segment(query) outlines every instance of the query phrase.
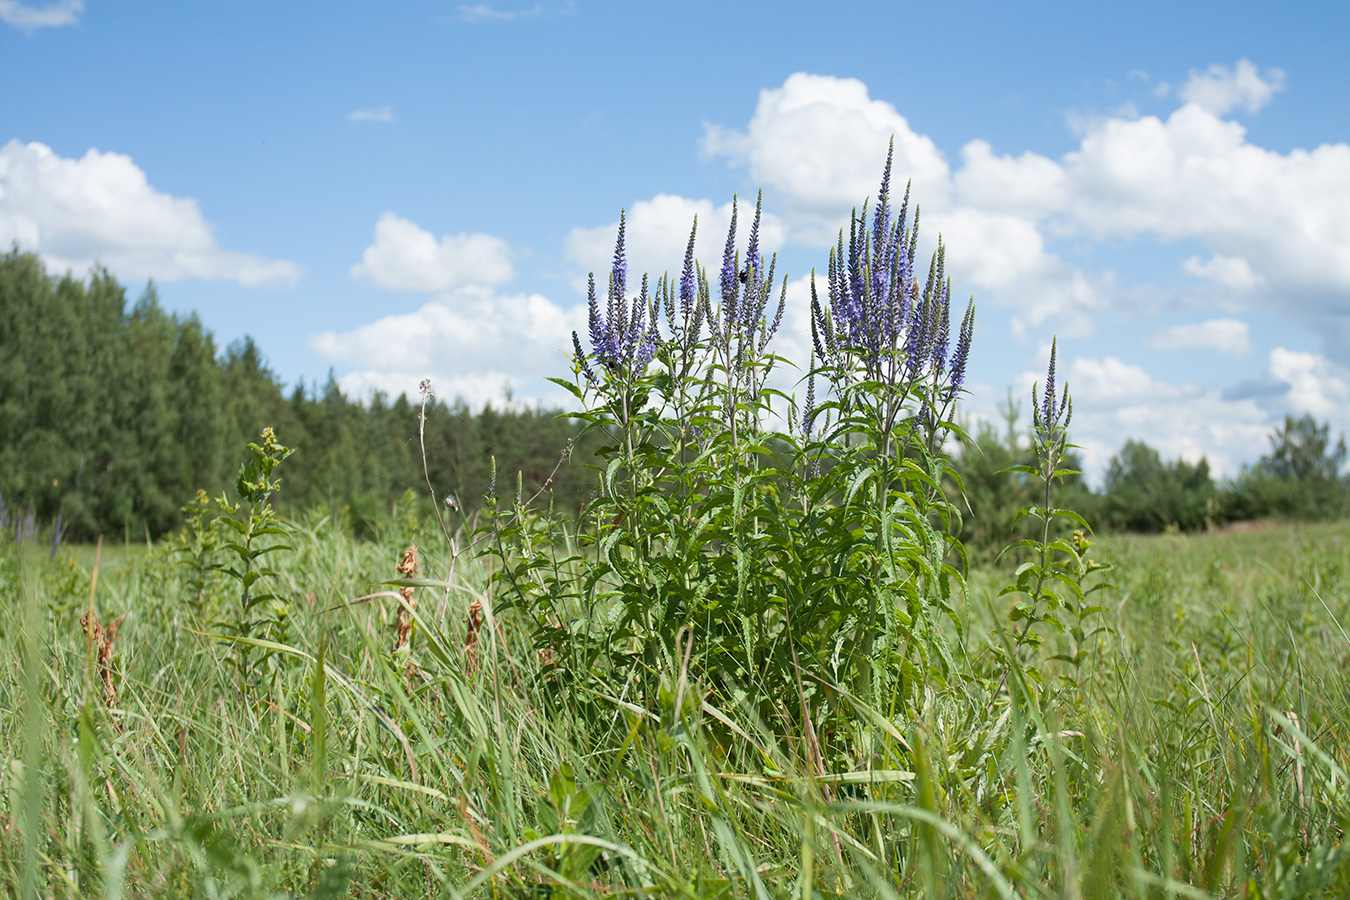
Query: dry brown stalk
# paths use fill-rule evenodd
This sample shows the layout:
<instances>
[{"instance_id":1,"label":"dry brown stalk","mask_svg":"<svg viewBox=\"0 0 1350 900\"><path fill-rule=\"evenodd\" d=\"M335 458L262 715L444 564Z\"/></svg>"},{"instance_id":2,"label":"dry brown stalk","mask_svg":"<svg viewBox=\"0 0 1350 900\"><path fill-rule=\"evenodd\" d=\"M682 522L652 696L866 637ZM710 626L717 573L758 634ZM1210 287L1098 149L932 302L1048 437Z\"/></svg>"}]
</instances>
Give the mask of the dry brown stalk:
<instances>
[{"instance_id":1,"label":"dry brown stalk","mask_svg":"<svg viewBox=\"0 0 1350 900\"><path fill-rule=\"evenodd\" d=\"M105 706L111 710L117 706L117 691L111 665L111 657L117 629L126 617L125 612L106 626L100 624L96 613L92 608L80 618L82 628L96 652L97 672L104 689Z\"/></svg>"},{"instance_id":2,"label":"dry brown stalk","mask_svg":"<svg viewBox=\"0 0 1350 900\"><path fill-rule=\"evenodd\" d=\"M395 652L408 645L413 624L411 614L416 608L416 601L413 586L404 586L399 592L402 599L398 611L396 624L397 632L394 648ZM404 552L396 570L402 578L412 578L416 576L418 569L417 545L412 544Z\"/></svg>"},{"instance_id":3,"label":"dry brown stalk","mask_svg":"<svg viewBox=\"0 0 1350 900\"><path fill-rule=\"evenodd\" d=\"M466 822L473 838L478 845L482 856L484 868L495 864L495 859L485 838L476 821L473 813L469 809L466 800L462 795L459 799L459 808L461 815Z\"/></svg>"},{"instance_id":4,"label":"dry brown stalk","mask_svg":"<svg viewBox=\"0 0 1350 900\"><path fill-rule=\"evenodd\" d=\"M464 650L466 661L467 674L471 677L475 673L477 666L478 633L483 621L483 608L480 600L476 599L469 606L466 618L467 626L467 631Z\"/></svg>"}]
</instances>

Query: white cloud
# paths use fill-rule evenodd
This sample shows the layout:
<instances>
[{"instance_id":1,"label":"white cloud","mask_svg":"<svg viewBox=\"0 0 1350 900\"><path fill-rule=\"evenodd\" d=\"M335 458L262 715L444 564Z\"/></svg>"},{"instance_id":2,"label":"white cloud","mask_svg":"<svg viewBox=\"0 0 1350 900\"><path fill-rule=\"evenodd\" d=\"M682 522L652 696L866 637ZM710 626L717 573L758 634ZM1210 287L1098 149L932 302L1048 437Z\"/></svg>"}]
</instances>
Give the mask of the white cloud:
<instances>
[{"instance_id":1,"label":"white cloud","mask_svg":"<svg viewBox=\"0 0 1350 900\"><path fill-rule=\"evenodd\" d=\"M1088 248L1103 240L1199 241L1209 253L1188 258L1181 270L1213 284L1207 300L1225 308L1268 303L1318 332L1330 351L1350 362L1350 326L1345 323L1350 280L1350 144L1338 143L1280 153L1249 143L1243 126L1222 116L1235 108L1253 110L1268 102L1283 83L1281 74L1242 60L1232 67L1215 66L1192 77L1182 95L1187 102L1166 118L1113 115L1085 123L1078 148L1056 160L1034 153L1001 156L985 140L970 141L961 151L961 167L952 171L930 138L920 133L889 103L871 98L862 81L796 73L777 88L762 91L755 112L743 131L705 124L703 152L746 167L751 180L766 185L775 211L782 211L795 244L831 243L849 208L874 192L889 135L896 134L895 183L914 177L914 197L922 204L926 247L938 231L948 239L948 269L960 291L968 287L1015 310L1014 328L1051 322L1066 332L1086 333L1101 310L1131 306L1126 288L1117 288L1113 273L1082 271L1057 254L1048 239L1064 237Z\"/></svg>"},{"instance_id":2,"label":"white cloud","mask_svg":"<svg viewBox=\"0 0 1350 900\"><path fill-rule=\"evenodd\" d=\"M60 27L77 24L84 7L82 0L64 0L41 7L37 7L14 0L0 0L0 21L21 29L27 34L44 27Z\"/></svg>"},{"instance_id":3,"label":"white cloud","mask_svg":"<svg viewBox=\"0 0 1350 900\"><path fill-rule=\"evenodd\" d=\"M523 388L537 393L516 398L522 402L562 403L550 393L538 391L542 375L569 373L562 351L571 345L571 331L585 329L585 305L565 310L540 294L496 294L490 287L478 285L458 288L434 299L410 314L388 316L348 332L325 331L310 338L310 348L331 362L357 367L339 381L343 389L362 396L375 389L394 395L404 392L415 394L420 380L430 377L438 396L447 399L459 395L474 406L487 401L499 402L504 384L519 394Z\"/></svg>"},{"instance_id":4,"label":"white cloud","mask_svg":"<svg viewBox=\"0 0 1350 900\"><path fill-rule=\"evenodd\" d=\"M457 8L457 14L460 20L466 22L474 22L488 20L508 20L517 18L519 14L515 12L500 10L489 4L475 4L471 5L462 5Z\"/></svg>"},{"instance_id":5,"label":"white cloud","mask_svg":"<svg viewBox=\"0 0 1350 900\"><path fill-rule=\"evenodd\" d=\"M500 238L480 233L462 233L438 238L415 223L386 211L376 223L375 242L364 251L362 262L350 268L351 277L387 289L433 293L468 285L492 286L510 281L514 276L508 244Z\"/></svg>"},{"instance_id":6,"label":"white cloud","mask_svg":"<svg viewBox=\"0 0 1350 900\"><path fill-rule=\"evenodd\" d=\"M1259 456L1272 423L1272 415L1251 398L1227 400L1221 392L1188 383L1171 383L1157 380L1140 367L1110 356L1103 358L1077 358L1060 370L1074 399L1074 415L1070 428L1072 440L1082 447L1084 466L1092 480L1099 483L1112 456L1117 453L1127 439L1141 440L1158 450L1165 459L1183 458L1193 463L1205 457L1216 477L1236 476L1243 464ZM1023 396L1029 391L1032 380L1044 377L1042 373L1024 373L1020 380Z\"/></svg>"},{"instance_id":7,"label":"white cloud","mask_svg":"<svg viewBox=\"0 0 1350 900\"><path fill-rule=\"evenodd\" d=\"M1032 219L1039 219L1066 206L1069 199L1070 186L1067 173L1058 162L1028 151L1017 157L995 155L990 144L982 140L972 140L961 151L963 165L954 178L958 199L963 204L989 211L1016 214Z\"/></svg>"},{"instance_id":8,"label":"white cloud","mask_svg":"<svg viewBox=\"0 0 1350 900\"><path fill-rule=\"evenodd\" d=\"M748 168L751 178L771 189L773 201L781 200L795 244L834 244L839 228L848 225L849 210L877 193L888 143L895 136L891 189L898 194L912 180L912 201L923 208L921 255L926 260L940 232L946 240L948 269L959 291L969 288L988 293L1023 310L1018 327L1059 318L1066 334L1090 331L1093 313L1107 304L1108 277L1086 276L1049 251L1036 219L1068 202L1068 177L1058 162L1030 153L1017 158L995 156L987 142L974 141L963 150L964 167L955 177L932 139L916 132L892 104L870 98L867 86L858 80L796 73L779 88L761 91L756 110L744 132L706 124L702 151Z\"/></svg>"},{"instance_id":9,"label":"white cloud","mask_svg":"<svg viewBox=\"0 0 1350 900\"><path fill-rule=\"evenodd\" d=\"M756 110L744 133L707 123L701 147L706 155L726 157L733 165L746 165L752 180L782 194L791 223L802 230L799 241L832 243L840 226L848 223L848 210L878 192L882 165L892 134L895 140L895 189L902 192L905 181L914 179L914 195L924 204L944 205L949 188L949 168L932 139L914 131L892 104L870 98L867 86L860 80L798 73L789 76L780 88L761 90Z\"/></svg>"},{"instance_id":10,"label":"white cloud","mask_svg":"<svg viewBox=\"0 0 1350 900\"><path fill-rule=\"evenodd\" d=\"M1319 419L1330 419L1338 430L1350 430L1350 372L1321 356L1277 347L1271 352L1267 367L1267 376L1273 381L1287 385L1286 401L1289 412L1296 414L1310 414Z\"/></svg>"},{"instance_id":11,"label":"white cloud","mask_svg":"<svg viewBox=\"0 0 1350 900\"><path fill-rule=\"evenodd\" d=\"M192 278L231 280L246 285L295 284L304 272L298 264L222 249L194 199L175 197L155 190L129 156L92 149L79 159L62 158L45 145L12 140L0 148L0 246L16 242L24 249L38 252L52 269L83 271L98 261L123 279L153 278L164 281Z\"/></svg>"},{"instance_id":12,"label":"white cloud","mask_svg":"<svg viewBox=\"0 0 1350 900\"><path fill-rule=\"evenodd\" d=\"M1324 357L1278 347L1270 353L1262 380L1222 392L1191 383L1157 380L1142 368L1113 357L1074 359L1060 370L1074 399L1074 416L1070 428L1072 440L1083 448L1084 465L1091 479L1099 482L1109 462L1127 439L1141 440L1158 450L1165 459L1183 458L1192 463L1206 457L1216 477L1235 477L1244 465L1255 463L1269 448L1268 437L1287 415L1309 414L1331 424L1333 433L1350 430L1350 371ZM1027 397L1033 382L1044 377L1044 372L1024 372L1018 379L1018 394Z\"/></svg>"},{"instance_id":13,"label":"white cloud","mask_svg":"<svg viewBox=\"0 0 1350 900\"><path fill-rule=\"evenodd\" d=\"M394 119L393 111L391 105L383 105L378 107L365 108L356 110L348 114L348 120L354 122L365 122L392 123Z\"/></svg>"},{"instance_id":14,"label":"white cloud","mask_svg":"<svg viewBox=\"0 0 1350 900\"><path fill-rule=\"evenodd\" d=\"M1195 104L1216 115L1222 116L1239 107L1253 114L1269 103L1276 92L1284 89L1285 74L1281 69L1268 68L1263 78L1253 63L1244 58L1232 68L1218 64L1212 65L1204 72L1191 71L1187 81L1178 92L1185 102Z\"/></svg>"},{"instance_id":15,"label":"white cloud","mask_svg":"<svg viewBox=\"0 0 1350 900\"><path fill-rule=\"evenodd\" d=\"M693 199L661 193L650 200L637 201L627 210L625 220L625 248L630 282L635 292L643 273L648 273L653 289L657 279L668 271L674 279L679 277L695 215L699 219L695 247L696 259L707 268L711 279L718 278L733 206L729 202L717 207L708 199ZM598 291L603 291L612 265L618 226L616 220L610 224L589 228L574 228L566 238L566 257L580 269L595 274ZM786 242L787 226L779 216L764 211L760 225L760 246L766 259ZM737 244L743 256L754 215L754 201L742 199L737 205ZM584 289L585 280L581 278L577 285ZM784 274L781 266L776 274Z\"/></svg>"},{"instance_id":16,"label":"white cloud","mask_svg":"<svg viewBox=\"0 0 1350 900\"><path fill-rule=\"evenodd\" d=\"M1155 333L1150 339L1151 346L1161 349L1210 349L1237 357L1245 356L1251 349L1249 326L1245 321L1229 318L1207 320L1201 323L1172 326Z\"/></svg>"},{"instance_id":17,"label":"white cloud","mask_svg":"<svg viewBox=\"0 0 1350 900\"><path fill-rule=\"evenodd\" d=\"M1254 272L1246 259L1239 257L1228 257L1215 253L1208 261L1203 261L1197 256L1188 257L1182 264L1183 270L1189 274L1210 280L1236 293L1244 293L1262 285L1264 281L1264 277Z\"/></svg>"},{"instance_id":18,"label":"white cloud","mask_svg":"<svg viewBox=\"0 0 1350 900\"><path fill-rule=\"evenodd\" d=\"M1196 105L1185 105L1164 121L1154 117L1106 122L1085 137L1079 150L1066 156L1062 163L1070 180L1072 198L1063 214L1076 226L1094 237L1132 239L1149 234L1167 241L1200 239L1215 256L1209 263L1191 262L1186 270L1241 289L1265 286L1268 296L1287 296L1294 311L1323 303L1323 295L1350 291L1350 218L1343 214L1350 192L1350 145L1342 143L1282 154L1249 144L1243 127Z\"/></svg>"},{"instance_id":19,"label":"white cloud","mask_svg":"<svg viewBox=\"0 0 1350 900\"><path fill-rule=\"evenodd\" d=\"M1061 334L1078 336L1092 331L1094 314L1108 306L1111 275L1092 277L1076 269L1046 249L1044 237L1034 221L1019 216L966 206L935 215L946 243L947 272L951 273L958 294L963 290L996 297L1001 303L1015 306L1019 312L1014 318L1014 327L1020 329L1055 319Z\"/></svg>"}]
</instances>

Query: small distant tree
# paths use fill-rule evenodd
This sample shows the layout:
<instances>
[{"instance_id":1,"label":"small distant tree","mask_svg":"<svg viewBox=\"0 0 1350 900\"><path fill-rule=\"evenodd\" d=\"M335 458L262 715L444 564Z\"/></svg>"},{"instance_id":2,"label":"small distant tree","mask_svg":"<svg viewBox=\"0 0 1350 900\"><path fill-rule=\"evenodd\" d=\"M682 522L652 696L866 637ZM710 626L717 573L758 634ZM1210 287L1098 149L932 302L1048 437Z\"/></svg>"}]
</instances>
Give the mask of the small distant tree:
<instances>
[{"instance_id":1,"label":"small distant tree","mask_svg":"<svg viewBox=\"0 0 1350 900\"><path fill-rule=\"evenodd\" d=\"M1201 530L1213 521L1217 506L1218 491L1211 477L1207 459L1192 464L1180 458L1170 463L1164 462L1157 450L1142 442L1129 440L1112 459L1106 473L1101 502L1103 516L1110 526L1117 529L1142 532L1156 532L1172 527L1185 531Z\"/></svg>"},{"instance_id":2,"label":"small distant tree","mask_svg":"<svg viewBox=\"0 0 1350 900\"><path fill-rule=\"evenodd\" d=\"M1274 476L1283 480L1325 484L1336 481L1347 456L1347 449L1344 436L1339 436L1334 446L1330 445L1330 423L1318 424L1310 414L1297 419L1287 415L1283 425L1270 436L1272 452L1262 458L1260 466Z\"/></svg>"},{"instance_id":3,"label":"small distant tree","mask_svg":"<svg viewBox=\"0 0 1350 900\"><path fill-rule=\"evenodd\" d=\"M1296 419L1290 415L1270 436L1271 451L1262 457L1256 466L1245 470L1234 485L1232 503L1238 517L1287 516L1297 518L1329 518L1350 513L1350 492L1340 474L1347 457L1347 448L1343 434L1332 443L1329 423L1319 423L1309 414Z\"/></svg>"}]
</instances>

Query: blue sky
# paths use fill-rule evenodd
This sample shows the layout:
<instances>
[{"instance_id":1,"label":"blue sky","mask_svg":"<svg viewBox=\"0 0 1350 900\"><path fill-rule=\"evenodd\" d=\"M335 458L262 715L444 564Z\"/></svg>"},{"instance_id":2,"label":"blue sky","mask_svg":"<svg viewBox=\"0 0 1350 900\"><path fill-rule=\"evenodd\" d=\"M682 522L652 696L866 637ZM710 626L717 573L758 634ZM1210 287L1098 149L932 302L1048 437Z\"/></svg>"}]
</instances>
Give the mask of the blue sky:
<instances>
[{"instance_id":1,"label":"blue sky","mask_svg":"<svg viewBox=\"0 0 1350 900\"><path fill-rule=\"evenodd\" d=\"M1058 334L1062 366L1076 397L1075 433L1095 474L1129 436L1232 474L1266 450L1266 433L1287 414L1309 413L1350 431L1350 65L1342 46L1350 15L1344 4L786 3L423 2L298 4L294 3L0 2L0 243L40 252L57 272L104 264L137 296L152 277L166 308L197 312L222 344L251 333L287 383L325 381L330 368L350 393L410 390L430 376L440 395L499 402L507 384L518 402L563 402L542 377L566 372L561 352L581 320L585 272L605 269L620 209L628 209L633 268L676 269L694 212L700 213L700 256L717 256L731 198L764 189L767 243L791 275L791 310L779 350L798 359L804 346L806 279L853 206L875 192L889 138L897 139L896 178L913 180L926 242L943 233L956 296L975 296L979 313L968 410L989 418L1009 385L1024 398Z\"/></svg>"}]
</instances>

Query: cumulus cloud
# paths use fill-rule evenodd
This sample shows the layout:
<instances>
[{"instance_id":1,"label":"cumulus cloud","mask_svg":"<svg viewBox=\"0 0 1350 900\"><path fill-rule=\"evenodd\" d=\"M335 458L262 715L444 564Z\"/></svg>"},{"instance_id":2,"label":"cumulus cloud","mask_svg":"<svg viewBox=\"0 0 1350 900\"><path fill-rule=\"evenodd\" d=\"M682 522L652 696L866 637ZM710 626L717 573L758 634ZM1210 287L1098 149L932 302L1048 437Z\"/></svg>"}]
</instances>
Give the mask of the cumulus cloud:
<instances>
[{"instance_id":1,"label":"cumulus cloud","mask_svg":"<svg viewBox=\"0 0 1350 900\"><path fill-rule=\"evenodd\" d=\"M45 145L12 140L0 148L0 246L17 242L22 248L38 252L52 269L84 271L97 261L124 279L154 278L163 281L193 278L232 280L248 286L295 284L304 272L298 264L222 249L194 199L157 192L129 156L92 149L79 159L62 158Z\"/></svg>"},{"instance_id":2,"label":"cumulus cloud","mask_svg":"<svg viewBox=\"0 0 1350 900\"><path fill-rule=\"evenodd\" d=\"M1350 191L1350 144L1332 144L1281 154L1248 143L1243 127L1190 103L1163 120L1154 117L1108 122L1085 137L1079 150L1065 157L1063 164L1074 188L1065 216L1076 228L1096 238L1134 239L1147 235L1167 241L1198 239L1212 252L1211 260L1189 259L1183 266L1188 273L1204 277L1251 303L1281 300L1281 308L1316 328L1329 303L1344 313L1343 295L1350 290L1350 221L1343 213Z\"/></svg>"},{"instance_id":3,"label":"cumulus cloud","mask_svg":"<svg viewBox=\"0 0 1350 900\"><path fill-rule=\"evenodd\" d=\"M505 385L519 396L522 388L535 389L542 374L567 371L561 351L570 345L570 332L585 329L585 305L566 310L539 294L499 294L486 285L469 285L449 291L411 313L389 316L347 332L325 331L310 338L310 348L331 362L356 367L339 381L343 389L362 396L373 390L414 394L421 379L430 377L439 396L448 399L458 395L473 405L500 400ZM562 402L550 394L516 397L522 402Z\"/></svg>"},{"instance_id":4,"label":"cumulus cloud","mask_svg":"<svg viewBox=\"0 0 1350 900\"><path fill-rule=\"evenodd\" d=\"M1156 379L1142 368L1109 355L1102 358L1077 358L1061 369L1061 376L1068 384L1074 399L1073 441L1082 447L1083 464L1091 480L1099 483L1111 459L1127 439L1142 440L1160 451L1164 458L1183 458L1193 463L1205 457L1217 477L1235 476L1244 464L1259 455L1271 426L1271 414L1252 398L1228 399L1220 391L1189 383L1174 383ZM1025 373L1019 378L1020 393L1026 396L1033 381L1044 377L1044 373Z\"/></svg>"},{"instance_id":5,"label":"cumulus cloud","mask_svg":"<svg viewBox=\"0 0 1350 900\"><path fill-rule=\"evenodd\" d=\"M627 211L625 218L625 245L630 280L635 284L644 272L650 275L652 285L666 271L678 279L695 216L699 219L694 253L715 279L720 267L732 210L730 202L715 207L710 200L660 194L649 200L636 201ZM595 273L598 287L602 290L611 268L619 222L590 228L575 228L567 235L565 249L567 259L582 271ZM786 225L780 217L765 211L760 222L760 245L768 255L783 245L787 237ZM754 206L752 201L738 203L737 228L738 245L744 252L754 215Z\"/></svg>"},{"instance_id":6,"label":"cumulus cloud","mask_svg":"<svg viewBox=\"0 0 1350 900\"><path fill-rule=\"evenodd\" d=\"M349 113L347 117L349 121L359 122L391 123L395 120L391 105L359 109Z\"/></svg>"},{"instance_id":7,"label":"cumulus cloud","mask_svg":"<svg viewBox=\"0 0 1350 900\"><path fill-rule=\"evenodd\" d=\"M1185 272L1208 279L1233 293L1265 288L1272 294L1322 294L1350 290L1350 221L1343 215L1344 199L1350 195L1350 144L1334 144L1282 154L1249 143L1244 128L1197 104L1186 104L1164 119L1153 117L1101 120L1084 135L1079 148L1056 161L1030 154L998 157L978 141L964 150L966 167L955 176L962 202L981 209L996 209L1088 238L1130 240L1150 236L1166 241L1199 240L1212 252L1208 261L1194 255L1182 265Z\"/></svg>"},{"instance_id":8,"label":"cumulus cloud","mask_svg":"<svg viewBox=\"0 0 1350 900\"><path fill-rule=\"evenodd\" d=\"M1255 273L1246 259L1239 257L1231 257L1215 254L1207 261L1203 261L1197 256L1188 257L1182 264L1183 271L1194 276L1210 280L1234 293L1244 293L1262 285L1264 281L1264 277Z\"/></svg>"},{"instance_id":9,"label":"cumulus cloud","mask_svg":"<svg viewBox=\"0 0 1350 900\"><path fill-rule=\"evenodd\" d=\"M1040 219L1067 206L1071 193L1069 175L1059 163L1039 154L1025 152L1019 156L997 156L989 142L977 139L969 142L961 149L962 167L953 177L959 203L988 211L1022 216L1032 220Z\"/></svg>"},{"instance_id":10,"label":"cumulus cloud","mask_svg":"<svg viewBox=\"0 0 1350 900\"><path fill-rule=\"evenodd\" d=\"M350 268L351 277L385 289L434 293L468 285L492 286L510 281L514 276L509 245L502 239L482 233L463 233L443 236L439 239L413 222L386 211L376 223L374 243L364 251L362 262Z\"/></svg>"},{"instance_id":11,"label":"cumulus cloud","mask_svg":"<svg viewBox=\"0 0 1350 900\"><path fill-rule=\"evenodd\" d=\"M1219 64L1211 65L1205 72L1191 71L1187 81L1180 89L1180 96L1185 102L1195 104L1216 115L1222 116L1239 107L1253 114L1269 103L1276 92L1284 89L1285 73L1277 68L1267 69L1264 78L1254 64L1244 58L1231 68Z\"/></svg>"},{"instance_id":12,"label":"cumulus cloud","mask_svg":"<svg viewBox=\"0 0 1350 900\"><path fill-rule=\"evenodd\" d=\"M1113 274L1088 275L1048 250L1043 233L1034 221L1020 216L962 206L924 219L931 223L934 218L945 240L947 267L957 287L995 298L1001 303L1018 309L1012 325L1019 330L1054 319L1061 334L1082 335L1093 331L1095 315L1109 306Z\"/></svg>"},{"instance_id":13,"label":"cumulus cloud","mask_svg":"<svg viewBox=\"0 0 1350 900\"><path fill-rule=\"evenodd\" d=\"M1229 318L1207 320L1201 323L1177 325L1156 332L1150 339L1151 346L1160 349L1210 349L1236 357L1245 356L1251 349L1249 326L1245 321Z\"/></svg>"},{"instance_id":14,"label":"cumulus cloud","mask_svg":"<svg viewBox=\"0 0 1350 900\"><path fill-rule=\"evenodd\" d=\"M60 27L77 24L84 7L82 0L62 0L39 7L12 0L0 0L0 20L22 30L27 34L44 27Z\"/></svg>"},{"instance_id":15,"label":"cumulus cloud","mask_svg":"<svg viewBox=\"0 0 1350 900\"><path fill-rule=\"evenodd\" d=\"M871 98L866 84L854 79L799 73L789 76L781 87L761 91L756 110L744 132L706 123L701 149L709 157L724 157L732 164L746 167L752 180L780 193L794 226L803 229L802 241L831 243L841 225L847 225L849 209L878 192L881 167L892 135L895 141L894 169L901 183L913 178L915 194L925 204L944 204L949 185L949 168L932 139L913 130L892 104Z\"/></svg>"},{"instance_id":16,"label":"cumulus cloud","mask_svg":"<svg viewBox=\"0 0 1350 900\"><path fill-rule=\"evenodd\" d=\"M769 188L775 211L781 210L795 243L830 243L852 205L876 191L879 166L891 133L896 139L895 181L913 178L927 236L940 231L948 239L948 268L958 285L1015 309L1014 328L1053 321L1060 330L1086 333L1101 310L1129 306L1128 293L1109 271L1089 272L1069 263L1055 251L1051 238L1091 243L1106 240L1199 241L1209 252L1186 259L1182 272L1208 281L1221 305L1273 303L1323 336L1327 350L1350 362L1350 334L1344 298L1350 290L1350 219L1343 212L1350 189L1350 145L1338 143L1280 153L1250 143L1244 126L1223 117L1234 109L1258 110L1283 86L1283 74L1242 60L1232 67L1214 66L1193 76L1180 93L1184 104L1166 117L1117 114L1085 123L1077 148L1057 159L1034 153L1000 154L985 140L973 140L961 149L959 169L950 167L931 139L918 131L891 104L872 98L861 81L798 73L760 95L755 112L744 130L705 124L702 151L746 168L752 180Z\"/></svg>"},{"instance_id":17,"label":"cumulus cloud","mask_svg":"<svg viewBox=\"0 0 1350 900\"><path fill-rule=\"evenodd\" d=\"M1341 429L1350 430L1350 371L1318 355L1276 347L1271 353L1267 367L1267 375L1270 380L1287 386L1285 398L1289 411L1298 414L1310 414L1320 419L1329 419Z\"/></svg>"},{"instance_id":18,"label":"cumulus cloud","mask_svg":"<svg viewBox=\"0 0 1350 900\"><path fill-rule=\"evenodd\" d=\"M892 104L872 98L863 81L797 72L777 88L761 91L755 112L744 131L705 124L702 152L746 167L752 179L770 189L776 210L780 202L794 243L816 245L833 243L855 205L878 193L882 162L894 135L893 190L899 192L911 181L913 201L923 208L921 255L925 257L934 249L937 232L946 237L948 268L959 288L980 291L1021 309L1018 328L1057 317L1066 334L1090 331L1093 315L1108 304L1109 275L1089 276L1076 270L1048 249L1037 219L1066 204L1069 194L1068 178L1058 162L1029 153L1017 158L995 156L988 142L974 141L963 150L964 167L955 175L932 139L914 130Z\"/></svg>"}]
</instances>

